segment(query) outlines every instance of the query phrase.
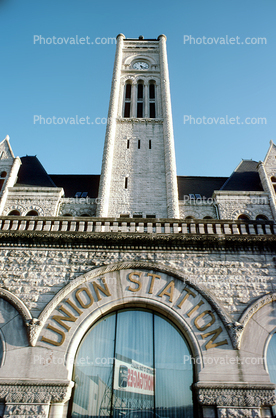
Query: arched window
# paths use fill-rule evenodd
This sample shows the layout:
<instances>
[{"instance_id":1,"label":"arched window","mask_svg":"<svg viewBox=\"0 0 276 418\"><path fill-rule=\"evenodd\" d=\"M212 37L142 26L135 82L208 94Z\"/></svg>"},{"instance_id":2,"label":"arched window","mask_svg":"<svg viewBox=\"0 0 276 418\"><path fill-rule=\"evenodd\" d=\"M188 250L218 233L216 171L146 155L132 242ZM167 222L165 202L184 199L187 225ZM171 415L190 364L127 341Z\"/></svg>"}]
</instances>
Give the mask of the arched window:
<instances>
[{"instance_id":1,"label":"arched window","mask_svg":"<svg viewBox=\"0 0 276 418\"><path fill-rule=\"evenodd\" d=\"M20 216L20 212L17 210L13 210L7 215L10 216Z\"/></svg>"},{"instance_id":2,"label":"arched window","mask_svg":"<svg viewBox=\"0 0 276 418\"><path fill-rule=\"evenodd\" d=\"M266 362L267 370L269 374L271 382L275 384L276 384L276 333L274 333L271 338L267 347L266 358ZM273 412L273 416L275 416L276 414L276 406L272 406Z\"/></svg>"},{"instance_id":3,"label":"arched window","mask_svg":"<svg viewBox=\"0 0 276 418\"><path fill-rule=\"evenodd\" d=\"M83 339L78 350L76 358L73 379L75 383L70 417L75 418L80 417L153 418L178 417L193 418L193 407L191 387L193 380L193 367L187 342L179 331L169 320L158 314L148 310L136 310L130 309L118 311L102 318L90 329Z\"/></svg>"},{"instance_id":4,"label":"arched window","mask_svg":"<svg viewBox=\"0 0 276 418\"><path fill-rule=\"evenodd\" d=\"M64 214L60 216L72 216L72 214L68 213Z\"/></svg>"},{"instance_id":5,"label":"arched window","mask_svg":"<svg viewBox=\"0 0 276 418\"><path fill-rule=\"evenodd\" d=\"M149 112L150 118L155 118L156 116L156 85L155 81L151 80L149 83Z\"/></svg>"},{"instance_id":6,"label":"arched window","mask_svg":"<svg viewBox=\"0 0 276 418\"><path fill-rule=\"evenodd\" d=\"M188 220L192 220L195 218L192 216L188 216L184 219Z\"/></svg>"},{"instance_id":7,"label":"arched window","mask_svg":"<svg viewBox=\"0 0 276 418\"><path fill-rule=\"evenodd\" d=\"M206 216L202 219L214 219L210 216Z\"/></svg>"},{"instance_id":8,"label":"arched window","mask_svg":"<svg viewBox=\"0 0 276 418\"><path fill-rule=\"evenodd\" d=\"M6 171L2 171L1 174L1 178L5 178L7 176L7 172Z\"/></svg>"},{"instance_id":9,"label":"arched window","mask_svg":"<svg viewBox=\"0 0 276 418\"><path fill-rule=\"evenodd\" d=\"M124 117L128 118L130 117L131 105L131 100L132 86L130 82L128 80L125 85L125 92L124 109Z\"/></svg>"},{"instance_id":10,"label":"arched window","mask_svg":"<svg viewBox=\"0 0 276 418\"><path fill-rule=\"evenodd\" d=\"M250 220L250 219L247 215L243 214L242 214L238 216L238 220Z\"/></svg>"},{"instance_id":11,"label":"arched window","mask_svg":"<svg viewBox=\"0 0 276 418\"><path fill-rule=\"evenodd\" d=\"M257 215L256 220L263 220L264 221L269 219L264 215Z\"/></svg>"},{"instance_id":12,"label":"arched window","mask_svg":"<svg viewBox=\"0 0 276 418\"><path fill-rule=\"evenodd\" d=\"M144 85L143 81L139 80L137 86L137 118L142 118L144 115Z\"/></svg>"},{"instance_id":13,"label":"arched window","mask_svg":"<svg viewBox=\"0 0 276 418\"><path fill-rule=\"evenodd\" d=\"M38 212L34 210L29 211L26 215L27 216L38 216Z\"/></svg>"}]
</instances>

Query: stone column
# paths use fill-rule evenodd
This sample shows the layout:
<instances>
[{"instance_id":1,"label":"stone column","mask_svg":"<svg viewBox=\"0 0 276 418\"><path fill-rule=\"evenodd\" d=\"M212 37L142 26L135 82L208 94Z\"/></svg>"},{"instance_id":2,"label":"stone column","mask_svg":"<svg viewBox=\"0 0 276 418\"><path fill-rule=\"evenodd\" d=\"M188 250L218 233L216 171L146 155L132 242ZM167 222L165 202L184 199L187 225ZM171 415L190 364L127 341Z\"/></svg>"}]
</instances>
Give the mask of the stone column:
<instances>
[{"instance_id":1,"label":"stone column","mask_svg":"<svg viewBox=\"0 0 276 418\"><path fill-rule=\"evenodd\" d=\"M167 214L169 218L179 218L178 192L176 170L174 142L172 115L170 93L169 76L166 47L166 36L161 34L158 38L159 42L160 54L161 87L161 94L163 111L163 115L164 123L163 121L164 139L165 161L166 178L167 200Z\"/></svg>"},{"instance_id":2,"label":"stone column","mask_svg":"<svg viewBox=\"0 0 276 418\"><path fill-rule=\"evenodd\" d=\"M275 197L275 192L270 180L266 172L263 162L260 162L258 165L258 171L260 176L261 182L265 192L269 193L269 202L273 216L274 220L276 220L276 212Z\"/></svg>"},{"instance_id":3,"label":"stone column","mask_svg":"<svg viewBox=\"0 0 276 418\"><path fill-rule=\"evenodd\" d=\"M108 217L108 211L110 190L112 171L112 167L116 129L116 120L118 113L118 109L120 90L120 79L122 60L123 41L125 37L122 33L117 36L117 44L114 67L109 108L104 149L100 182L98 200L99 201L97 209L96 216L101 217Z\"/></svg>"},{"instance_id":4,"label":"stone column","mask_svg":"<svg viewBox=\"0 0 276 418\"><path fill-rule=\"evenodd\" d=\"M16 181L19 169L21 165L21 161L19 157L16 157L13 162L13 164L10 173L8 174L8 178L6 182L4 191L0 200L0 213L2 216L3 210L4 210L8 195L8 189L9 187L13 187Z\"/></svg>"},{"instance_id":5,"label":"stone column","mask_svg":"<svg viewBox=\"0 0 276 418\"><path fill-rule=\"evenodd\" d=\"M131 102L130 117L132 118L136 118L137 116L137 81L135 80L132 85Z\"/></svg>"},{"instance_id":6,"label":"stone column","mask_svg":"<svg viewBox=\"0 0 276 418\"><path fill-rule=\"evenodd\" d=\"M0 384L0 392L1 398L5 400L5 408L3 418L63 418L63 406L69 399L71 395L71 390L73 386L73 382L63 383L58 384L38 382L32 383L25 381L18 382L15 384Z\"/></svg>"}]
</instances>

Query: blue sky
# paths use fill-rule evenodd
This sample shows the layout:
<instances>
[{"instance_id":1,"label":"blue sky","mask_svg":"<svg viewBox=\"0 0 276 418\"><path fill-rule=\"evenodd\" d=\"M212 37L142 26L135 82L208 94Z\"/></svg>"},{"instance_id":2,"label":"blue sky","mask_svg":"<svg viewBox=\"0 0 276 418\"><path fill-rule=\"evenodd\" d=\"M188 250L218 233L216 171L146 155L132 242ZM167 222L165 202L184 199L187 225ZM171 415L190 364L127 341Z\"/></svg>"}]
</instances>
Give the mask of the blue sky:
<instances>
[{"instance_id":1,"label":"blue sky","mask_svg":"<svg viewBox=\"0 0 276 418\"><path fill-rule=\"evenodd\" d=\"M33 123L35 114L47 118L90 117L90 121L107 116L115 50L115 43L74 45L64 43L59 45L34 43L34 35L46 38L90 37L90 41L115 37L119 32L130 38L142 35L146 38L157 38L161 33L166 33L170 76L177 168L177 175L228 176L242 159L263 160L268 149L270 138L276 143L276 84L275 80L276 68L276 0L202 0L140 1L50 0L0 0L1 96L0 129L1 141L8 133L15 155L36 155L50 174L100 174L106 124L61 125ZM259 38L267 38L262 44L215 44L212 39L228 37L255 42ZM227 117L241 122L246 120L252 124L215 124L214 119ZM192 44L188 41L184 42L184 35L195 37L200 42L204 36L213 44ZM184 123L184 115L198 119L196 124ZM209 124L197 123L204 117L209 119ZM266 123L256 123L257 118L266 118Z\"/></svg>"}]
</instances>

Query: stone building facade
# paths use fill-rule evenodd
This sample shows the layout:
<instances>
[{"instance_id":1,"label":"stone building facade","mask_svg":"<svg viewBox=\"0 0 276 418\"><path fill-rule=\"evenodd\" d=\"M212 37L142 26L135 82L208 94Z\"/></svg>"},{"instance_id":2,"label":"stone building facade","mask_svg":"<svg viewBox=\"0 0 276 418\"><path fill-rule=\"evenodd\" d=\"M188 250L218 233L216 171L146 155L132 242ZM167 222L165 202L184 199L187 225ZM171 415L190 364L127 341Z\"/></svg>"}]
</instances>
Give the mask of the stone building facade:
<instances>
[{"instance_id":1,"label":"stone building facade","mask_svg":"<svg viewBox=\"0 0 276 418\"><path fill-rule=\"evenodd\" d=\"M0 282L0 416L7 418L119 417L124 418L192 418L273 417L275 403L276 331L276 283L275 226L276 148L272 141L264 162L243 160L229 177L177 177L176 172L166 44L164 34L155 39L128 39L118 34L101 176L49 175L35 157L15 158L7 136L0 145Z\"/></svg>"}]
</instances>

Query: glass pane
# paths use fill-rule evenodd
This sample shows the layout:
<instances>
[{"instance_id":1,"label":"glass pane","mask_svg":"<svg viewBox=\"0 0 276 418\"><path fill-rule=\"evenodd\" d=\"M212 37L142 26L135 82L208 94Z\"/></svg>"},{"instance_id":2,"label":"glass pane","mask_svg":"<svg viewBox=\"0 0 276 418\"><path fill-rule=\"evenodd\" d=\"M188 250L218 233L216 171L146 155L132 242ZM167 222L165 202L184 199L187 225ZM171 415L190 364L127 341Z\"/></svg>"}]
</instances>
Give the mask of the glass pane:
<instances>
[{"instance_id":1,"label":"glass pane","mask_svg":"<svg viewBox=\"0 0 276 418\"><path fill-rule=\"evenodd\" d=\"M155 99L155 86L153 83L149 85L149 98L151 99Z\"/></svg>"},{"instance_id":2,"label":"glass pane","mask_svg":"<svg viewBox=\"0 0 276 418\"><path fill-rule=\"evenodd\" d=\"M155 400L156 413L159 417L174 418L193 418L193 410L192 393L190 387L193 381L193 369L189 351L187 345L182 336L174 326L166 320L159 316L155 315L154 327L155 335L155 355L156 389Z\"/></svg>"},{"instance_id":3,"label":"glass pane","mask_svg":"<svg viewBox=\"0 0 276 418\"><path fill-rule=\"evenodd\" d=\"M126 91L125 98L127 99L131 99L131 84L127 84L126 87Z\"/></svg>"},{"instance_id":4,"label":"glass pane","mask_svg":"<svg viewBox=\"0 0 276 418\"><path fill-rule=\"evenodd\" d=\"M143 84L138 84L138 97L137 95L138 99L143 99Z\"/></svg>"},{"instance_id":5,"label":"glass pane","mask_svg":"<svg viewBox=\"0 0 276 418\"><path fill-rule=\"evenodd\" d=\"M137 118L142 118L143 116L143 104L142 102L138 102L137 105Z\"/></svg>"},{"instance_id":6,"label":"glass pane","mask_svg":"<svg viewBox=\"0 0 276 418\"><path fill-rule=\"evenodd\" d=\"M122 311L118 313L115 359L114 384L113 409L113 417L141 418L146 418L150 412L152 413L154 409L154 382L153 359L153 313L142 311L131 311Z\"/></svg>"},{"instance_id":7,"label":"glass pane","mask_svg":"<svg viewBox=\"0 0 276 418\"><path fill-rule=\"evenodd\" d=\"M272 337L269 343L267 351L267 366L271 382L276 384L276 332ZM273 406L273 411L275 415L276 413L276 406Z\"/></svg>"},{"instance_id":8,"label":"glass pane","mask_svg":"<svg viewBox=\"0 0 276 418\"><path fill-rule=\"evenodd\" d=\"M155 118L155 103L150 103L150 118Z\"/></svg>"},{"instance_id":9,"label":"glass pane","mask_svg":"<svg viewBox=\"0 0 276 418\"><path fill-rule=\"evenodd\" d=\"M130 118L130 102L126 102L125 105L124 113L124 117L128 118L129 116Z\"/></svg>"},{"instance_id":10,"label":"glass pane","mask_svg":"<svg viewBox=\"0 0 276 418\"><path fill-rule=\"evenodd\" d=\"M72 410L72 418L110 417L112 391L113 369L115 329L115 323L116 315L114 314L104 318L95 325L88 333L85 337L80 346L76 359L74 377L75 386L74 393L74 400Z\"/></svg>"}]
</instances>

